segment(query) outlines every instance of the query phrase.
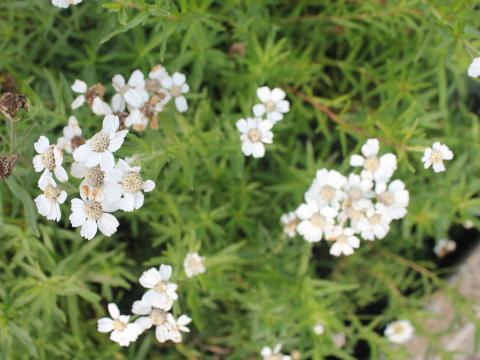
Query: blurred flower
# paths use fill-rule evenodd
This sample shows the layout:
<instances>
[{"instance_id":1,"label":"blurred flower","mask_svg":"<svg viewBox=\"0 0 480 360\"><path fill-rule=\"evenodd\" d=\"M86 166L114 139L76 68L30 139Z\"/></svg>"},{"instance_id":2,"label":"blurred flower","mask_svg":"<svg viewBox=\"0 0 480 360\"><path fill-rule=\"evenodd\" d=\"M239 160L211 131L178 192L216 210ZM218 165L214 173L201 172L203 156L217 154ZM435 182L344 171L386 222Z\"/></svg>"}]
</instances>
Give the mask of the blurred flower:
<instances>
[{"instance_id":1,"label":"blurred flower","mask_svg":"<svg viewBox=\"0 0 480 360\"><path fill-rule=\"evenodd\" d=\"M391 218L386 214L388 213L376 210L370 209L366 211L366 216L359 226L359 230L363 239L372 241L376 239L382 239L386 236L390 229Z\"/></svg>"},{"instance_id":2,"label":"blurred flower","mask_svg":"<svg viewBox=\"0 0 480 360\"><path fill-rule=\"evenodd\" d=\"M344 333L334 333L331 338L333 343L336 348L341 348L345 346L346 344L346 337Z\"/></svg>"},{"instance_id":3,"label":"blurred flower","mask_svg":"<svg viewBox=\"0 0 480 360\"><path fill-rule=\"evenodd\" d=\"M80 107L85 103L90 107L93 113L97 115L102 116L110 114L112 110L108 104L103 100L103 97L105 92L105 88L101 83L96 84L89 88L85 82L77 79L74 82L71 87L71 90L79 95L75 98L70 107L75 110Z\"/></svg>"},{"instance_id":4,"label":"blurred flower","mask_svg":"<svg viewBox=\"0 0 480 360\"><path fill-rule=\"evenodd\" d=\"M318 322L314 325L313 330L316 335L321 335L325 332L324 325L322 322Z\"/></svg>"},{"instance_id":5,"label":"blurred flower","mask_svg":"<svg viewBox=\"0 0 480 360\"><path fill-rule=\"evenodd\" d=\"M426 148L423 155L422 160L424 164L425 170L432 166L434 171L438 173L438 172L442 172L446 170L443 161L446 160L452 160L454 155L452 151L445 145L438 142L434 142L431 148Z\"/></svg>"},{"instance_id":6,"label":"blurred flower","mask_svg":"<svg viewBox=\"0 0 480 360\"><path fill-rule=\"evenodd\" d=\"M62 8L67 8L71 5L75 5L79 4L84 0L52 0L52 4L55 6Z\"/></svg>"},{"instance_id":7,"label":"blurred flower","mask_svg":"<svg viewBox=\"0 0 480 360\"><path fill-rule=\"evenodd\" d=\"M68 176L65 170L62 166L63 158L62 152L58 149L56 145L50 145L49 141L46 137L42 135L34 144L34 148L38 154L33 159L33 165L36 172L43 172L39 180L39 184L47 181L44 177L48 177L50 173L54 173L56 177L60 182L64 182L68 180Z\"/></svg>"},{"instance_id":8,"label":"blurred flower","mask_svg":"<svg viewBox=\"0 0 480 360\"><path fill-rule=\"evenodd\" d=\"M296 212L290 212L283 214L280 219L280 221L283 226L283 233L289 237L291 238L295 237L296 233L296 229L299 222L299 221L295 213Z\"/></svg>"},{"instance_id":9,"label":"blurred flower","mask_svg":"<svg viewBox=\"0 0 480 360\"><path fill-rule=\"evenodd\" d=\"M261 102L260 104L256 104L252 109L255 117L261 117L266 114L266 119L274 124L283 119L283 114L288 112L290 110L288 101L284 100L286 95L284 91L279 88L275 88L272 90L266 86L264 86L257 89L257 95Z\"/></svg>"},{"instance_id":10,"label":"blurred flower","mask_svg":"<svg viewBox=\"0 0 480 360\"><path fill-rule=\"evenodd\" d=\"M161 85L161 81L165 78L169 76L168 72L167 71L163 65L159 64L158 64L153 67L149 73L148 80L147 78L145 87L148 92L152 94L155 94L163 90Z\"/></svg>"},{"instance_id":11,"label":"blurred flower","mask_svg":"<svg viewBox=\"0 0 480 360\"><path fill-rule=\"evenodd\" d=\"M238 42L236 42L232 44L229 49L229 55L234 56L244 57L246 50L246 46L244 43Z\"/></svg>"},{"instance_id":12,"label":"blurred flower","mask_svg":"<svg viewBox=\"0 0 480 360\"><path fill-rule=\"evenodd\" d=\"M475 78L480 76L480 58L475 58L471 63L468 68L468 76Z\"/></svg>"},{"instance_id":13,"label":"blurred flower","mask_svg":"<svg viewBox=\"0 0 480 360\"><path fill-rule=\"evenodd\" d=\"M471 229L475 227L475 225L473 221L469 219L463 222L463 227L466 229Z\"/></svg>"},{"instance_id":14,"label":"blurred flower","mask_svg":"<svg viewBox=\"0 0 480 360\"><path fill-rule=\"evenodd\" d=\"M350 161L350 165L354 167L362 167L363 169L361 174L362 178L379 182L388 181L396 169L397 165L396 155L388 153L378 157L379 147L379 143L378 139L368 139L366 143L361 148L361 152L363 156L359 155L352 155Z\"/></svg>"},{"instance_id":15,"label":"blurred flower","mask_svg":"<svg viewBox=\"0 0 480 360\"><path fill-rule=\"evenodd\" d=\"M142 301L146 304L166 311L170 310L174 302L178 297L176 293L177 285L168 281L170 279L172 272L172 266L162 264L158 270L155 268L151 268L143 273L139 279L140 284L145 288L150 289L142 296Z\"/></svg>"},{"instance_id":16,"label":"blurred flower","mask_svg":"<svg viewBox=\"0 0 480 360\"><path fill-rule=\"evenodd\" d=\"M106 171L105 180L107 184L104 188L104 192L107 198L113 199L117 199L119 207L122 211L130 212L141 207L144 202L144 197L143 192L151 192L155 187L155 183L151 180L143 181L140 172L141 168L138 166L131 166L124 160L120 159L117 163L114 170Z\"/></svg>"},{"instance_id":17,"label":"blurred flower","mask_svg":"<svg viewBox=\"0 0 480 360\"><path fill-rule=\"evenodd\" d=\"M110 236L116 232L119 224L118 220L110 213L116 209L109 208L108 203L104 201L104 196L102 191L98 189L92 189L87 186L82 186L80 190L81 199L75 198L71 200L72 212L69 218L72 226L75 227L81 227L80 235L89 241L97 234L97 229L105 235Z\"/></svg>"},{"instance_id":18,"label":"blurred flower","mask_svg":"<svg viewBox=\"0 0 480 360\"><path fill-rule=\"evenodd\" d=\"M16 155L8 155L6 156L0 156L0 180L4 180L11 176L12 173L18 158L18 156Z\"/></svg>"},{"instance_id":19,"label":"blurred flower","mask_svg":"<svg viewBox=\"0 0 480 360\"><path fill-rule=\"evenodd\" d=\"M190 278L192 277L206 272L206 269L204 263L205 259L206 258L201 256L197 253L188 253L184 260L184 269L186 276Z\"/></svg>"},{"instance_id":20,"label":"blurred flower","mask_svg":"<svg viewBox=\"0 0 480 360\"><path fill-rule=\"evenodd\" d=\"M134 302L132 306L132 313L138 315L142 315L134 322L139 325L140 325L143 331L150 329L153 326L155 326L155 335L157 340L161 343L163 343L170 339L171 335L170 330L170 325L167 316L169 313L162 309L154 307L141 300Z\"/></svg>"},{"instance_id":21,"label":"blurred flower","mask_svg":"<svg viewBox=\"0 0 480 360\"><path fill-rule=\"evenodd\" d=\"M330 249L330 254L334 256L346 255L346 256L354 254L354 249L359 248L360 244L360 240L355 235L355 231L351 228L344 228L340 226L336 226L327 234L326 239L328 241L334 241L334 242Z\"/></svg>"},{"instance_id":22,"label":"blurred flower","mask_svg":"<svg viewBox=\"0 0 480 360\"><path fill-rule=\"evenodd\" d=\"M398 219L403 218L406 214L406 208L409 203L409 194L405 187L404 183L400 180L395 180L389 184L383 183L377 183L375 190L377 195L376 209L387 216L392 219Z\"/></svg>"},{"instance_id":23,"label":"blurred flower","mask_svg":"<svg viewBox=\"0 0 480 360\"><path fill-rule=\"evenodd\" d=\"M145 81L144 74L139 69L133 71L127 83L122 75L118 74L112 78L112 84L116 92L112 99L112 108L116 109L116 111L124 111L126 104L134 108L139 108L149 99L149 95L145 88Z\"/></svg>"},{"instance_id":24,"label":"blurred flower","mask_svg":"<svg viewBox=\"0 0 480 360\"><path fill-rule=\"evenodd\" d=\"M190 87L186 83L186 78L184 74L176 72L171 76L167 76L163 77L161 81L161 85L170 92L171 96L175 98L175 103L176 107L179 112L184 112L188 110L188 105L184 94L188 93Z\"/></svg>"},{"instance_id":25,"label":"blurred flower","mask_svg":"<svg viewBox=\"0 0 480 360\"><path fill-rule=\"evenodd\" d=\"M21 110L28 111L28 105L27 98L20 94L8 92L3 94L0 100L0 112L6 117L10 120L14 119Z\"/></svg>"},{"instance_id":26,"label":"blurred flower","mask_svg":"<svg viewBox=\"0 0 480 360\"><path fill-rule=\"evenodd\" d=\"M72 153L74 149L84 144L85 140L81 137L82 131L75 116L70 116L68 120L68 125L63 128L63 137L58 138L57 142L57 146L61 151L65 151L68 153Z\"/></svg>"},{"instance_id":27,"label":"blurred flower","mask_svg":"<svg viewBox=\"0 0 480 360\"><path fill-rule=\"evenodd\" d=\"M236 125L241 134L240 138L242 142L242 151L245 156L252 156L255 158L262 158L265 154L265 148L264 144L272 144L273 140L273 134L271 131L272 123L268 121L263 121L256 118L248 118L246 119L241 119L236 122Z\"/></svg>"},{"instance_id":28,"label":"blurred flower","mask_svg":"<svg viewBox=\"0 0 480 360\"><path fill-rule=\"evenodd\" d=\"M300 222L297 227L297 232L304 237L305 240L309 242L317 242L321 240L323 236L333 228L334 223L334 219L337 214L336 210L327 206L321 208L312 200L307 199L307 202L300 205L296 212L296 214L300 220Z\"/></svg>"},{"instance_id":29,"label":"blurred flower","mask_svg":"<svg viewBox=\"0 0 480 360\"><path fill-rule=\"evenodd\" d=\"M388 340L394 343L399 344L403 344L410 340L414 333L414 329L410 321L406 320L398 320L387 325L384 333Z\"/></svg>"},{"instance_id":30,"label":"blurred flower","mask_svg":"<svg viewBox=\"0 0 480 360\"><path fill-rule=\"evenodd\" d=\"M112 115L108 115L104 117L102 130L96 134L84 144L75 149L73 153L73 158L78 162L83 162L89 168L100 164L101 170L107 170L113 168L115 164L113 153L119 149L123 143L128 130L117 131L119 126L119 120L117 116Z\"/></svg>"},{"instance_id":31,"label":"blurred flower","mask_svg":"<svg viewBox=\"0 0 480 360\"><path fill-rule=\"evenodd\" d=\"M435 244L434 251L437 256L437 257L442 258L448 254L456 250L456 242L452 240L446 239L441 239Z\"/></svg>"},{"instance_id":32,"label":"blurred flower","mask_svg":"<svg viewBox=\"0 0 480 360\"><path fill-rule=\"evenodd\" d=\"M170 335L170 339L175 343L180 343L182 340L181 332L189 333L190 331L187 325L191 322L191 318L186 315L181 315L177 320L171 314L167 314L167 319L169 326Z\"/></svg>"},{"instance_id":33,"label":"blurred flower","mask_svg":"<svg viewBox=\"0 0 480 360\"><path fill-rule=\"evenodd\" d=\"M130 316L121 315L116 304L112 303L108 303L108 310L111 318L104 317L98 320L97 325L98 331L102 333L110 333L110 339L122 346L128 346L132 342L136 341L142 330L140 325L133 323L129 323Z\"/></svg>"},{"instance_id":34,"label":"blurred flower","mask_svg":"<svg viewBox=\"0 0 480 360\"><path fill-rule=\"evenodd\" d=\"M262 348L261 353L263 360L291 360L291 356L281 354L281 350L282 346L281 344L277 344L272 350L270 347L266 347Z\"/></svg>"},{"instance_id":35,"label":"blurred flower","mask_svg":"<svg viewBox=\"0 0 480 360\"><path fill-rule=\"evenodd\" d=\"M67 197L67 193L58 188L50 173L44 177L44 181L40 184L40 188L43 192L43 194L37 196L34 200L37 208L40 215L45 216L49 220L57 221L58 222L61 218L61 213L59 205L64 203Z\"/></svg>"}]
</instances>

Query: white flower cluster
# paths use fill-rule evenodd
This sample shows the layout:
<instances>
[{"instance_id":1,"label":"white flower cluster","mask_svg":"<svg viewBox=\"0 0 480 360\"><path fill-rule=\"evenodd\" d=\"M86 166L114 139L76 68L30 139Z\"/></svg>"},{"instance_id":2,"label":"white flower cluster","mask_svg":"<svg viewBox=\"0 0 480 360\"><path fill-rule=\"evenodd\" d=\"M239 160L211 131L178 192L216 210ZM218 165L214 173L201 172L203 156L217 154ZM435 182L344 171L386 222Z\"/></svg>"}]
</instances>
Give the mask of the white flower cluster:
<instances>
[{"instance_id":1,"label":"white flower cluster","mask_svg":"<svg viewBox=\"0 0 480 360\"><path fill-rule=\"evenodd\" d=\"M150 128L157 128L158 124L157 115L163 111L170 100L174 99L175 105L179 112L184 112L189 109L185 95L189 90L185 75L178 72L170 75L162 65L157 64L150 71L147 78L139 69L133 71L127 81L121 74L116 74L112 79L112 84L115 94L111 99L110 103L104 100L105 86L99 83L90 87L83 81L77 79L71 87L72 91L78 94L70 106L75 110L85 104L89 106L93 113L99 116L103 116L112 114L118 116L121 121L121 128L131 128L136 131L144 131L150 123Z\"/></svg>"},{"instance_id":2,"label":"white flower cluster","mask_svg":"<svg viewBox=\"0 0 480 360\"><path fill-rule=\"evenodd\" d=\"M52 4L52 5L56 6L60 8L69 8L71 4L72 5L76 5L79 4L84 0L51 0Z\"/></svg>"},{"instance_id":3,"label":"white flower cluster","mask_svg":"<svg viewBox=\"0 0 480 360\"><path fill-rule=\"evenodd\" d=\"M152 180L143 180L140 166L133 166L129 159L115 159L114 153L120 149L130 128L139 131L145 130L149 122L152 129L157 127L157 116L173 97L177 109L182 112L188 108L184 95L189 89L184 74L174 73L171 77L161 65L155 65L149 74L149 78L145 79L142 71L134 70L127 83L121 75L114 75L112 83L115 93L111 101L111 105L104 101L105 88L101 83L88 88L85 82L77 79L72 86L72 90L79 94L72 104L72 108L76 109L84 104L88 105L94 114L104 117L101 130L89 139L85 140L76 117L72 115L68 120L68 124L63 130L63 136L59 138L56 144L51 144L45 136L41 136L34 145L37 154L32 161L36 172L42 172L38 184L43 193L35 198L35 203L40 214L50 220L59 221L61 217L60 205L66 201L67 195L66 190L58 187L55 179L63 183L69 179L63 165L64 153L72 154L74 162L71 167L71 174L82 181L79 186L79 197L72 199L70 221L73 227L81 227L80 235L89 240L95 236L98 230L107 236L113 235L120 224L112 213L118 210L129 212L140 208L144 202L144 193L154 190L155 184Z\"/></svg>"},{"instance_id":4,"label":"white flower cluster","mask_svg":"<svg viewBox=\"0 0 480 360\"><path fill-rule=\"evenodd\" d=\"M353 155L350 160L350 165L361 169L360 174L351 173L346 177L334 170L322 169L317 171L315 179L305 194L305 202L298 207L295 213L289 213L282 216L281 221L284 227L284 233L292 237L296 234L293 229L307 241L315 243L324 239L332 243L330 254L335 256L353 254L354 250L360 246L360 238L371 241L384 238L389 232L391 221L405 217L409 199L409 194L401 180L391 180L397 165L396 155L389 153L379 156L379 140L370 138L361 148L361 155Z\"/></svg>"},{"instance_id":5,"label":"white flower cluster","mask_svg":"<svg viewBox=\"0 0 480 360\"><path fill-rule=\"evenodd\" d=\"M174 303L178 298L176 291L177 289L177 284L171 282L172 266L162 264L159 269L152 268L144 272L139 279L140 284L147 289L141 299L134 302L132 306L132 312L136 318L133 322L129 322L131 316L121 315L117 306L111 302L108 307L111 318L106 317L99 319L97 323L98 331L104 333L110 333L110 339L122 346L127 346L132 342L136 341L139 335L151 328L155 326L155 335L157 340L161 343L168 341L179 343L182 341L182 332L191 332L187 326L192 320L186 315L181 315L176 319L170 311Z\"/></svg>"},{"instance_id":6,"label":"white flower cluster","mask_svg":"<svg viewBox=\"0 0 480 360\"><path fill-rule=\"evenodd\" d=\"M265 154L265 144L272 144L273 138L272 128L278 121L282 120L284 115L290 110L289 102L285 100L286 94L282 89L277 88L271 89L265 86L257 88L257 95L261 103L255 105L252 110L255 117L251 118L240 119L236 122L236 126L240 133L240 138L242 142L242 151L245 156L252 156L255 158L262 158Z\"/></svg>"},{"instance_id":7,"label":"white flower cluster","mask_svg":"<svg viewBox=\"0 0 480 360\"><path fill-rule=\"evenodd\" d=\"M282 346L282 344L278 344L273 348L267 347L263 347L260 353L260 356L261 354L263 360L291 360L292 358L291 356L282 354L281 352Z\"/></svg>"}]
</instances>

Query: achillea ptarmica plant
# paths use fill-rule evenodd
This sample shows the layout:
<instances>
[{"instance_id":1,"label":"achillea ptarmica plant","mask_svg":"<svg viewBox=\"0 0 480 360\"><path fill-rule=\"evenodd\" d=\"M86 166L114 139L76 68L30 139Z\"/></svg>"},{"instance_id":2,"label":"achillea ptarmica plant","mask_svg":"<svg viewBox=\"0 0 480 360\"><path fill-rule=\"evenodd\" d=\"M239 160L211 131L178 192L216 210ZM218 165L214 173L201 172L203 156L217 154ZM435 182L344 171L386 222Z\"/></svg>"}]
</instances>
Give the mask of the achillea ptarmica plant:
<instances>
[{"instance_id":1,"label":"achillea ptarmica plant","mask_svg":"<svg viewBox=\"0 0 480 360\"><path fill-rule=\"evenodd\" d=\"M11 176L12 173L18 158L17 155L9 155L5 156L0 156L0 180L4 180Z\"/></svg>"},{"instance_id":2,"label":"achillea ptarmica plant","mask_svg":"<svg viewBox=\"0 0 480 360\"><path fill-rule=\"evenodd\" d=\"M17 116L20 111L28 111L28 103L26 97L20 94L8 92L3 94L0 100L0 112L8 119L13 120Z\"/></svg>"}]
</instances>

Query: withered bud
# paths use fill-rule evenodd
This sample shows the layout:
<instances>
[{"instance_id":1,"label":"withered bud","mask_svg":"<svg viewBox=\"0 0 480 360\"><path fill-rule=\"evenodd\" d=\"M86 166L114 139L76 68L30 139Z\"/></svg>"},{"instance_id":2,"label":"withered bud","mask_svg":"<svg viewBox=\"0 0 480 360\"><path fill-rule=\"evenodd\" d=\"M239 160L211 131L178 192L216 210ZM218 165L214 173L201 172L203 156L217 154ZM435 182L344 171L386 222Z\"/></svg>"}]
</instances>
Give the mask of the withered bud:
<instances>
[{"instance_id":1,"label":"withered bud","mask_svg":"<svg viewBox=\"0 0 480 360\"><path fill-rule=\"evenodd\" d=\"M229 54L232 56L239 56L241 57L245 55L246 47L244 43L236 42L231 45L229 49Z\"/></svg>"},{"instance_id":2,"label":"withered bud","mask_svg":"<svg viewBox=\"0 0 480 360\"><path fill-rule=\"evenodd\" d=\"M18 86L14 78L10 74L6 73L2 73L1 75L0 73L0 91L3 92L14 92L18 91Z\"/></svg>"},{"instance_id":3,"label":"withered bud","mask_svg":"<svg viewBox=\"0 0 480 360\"><path fill-rule=\"evenodd\" d=\"M156 93L160 90L161 86L159 81L155 79L146 79L145 82L145 89L150 93Z\"/></svg>"},{"instance_id":4,"label":"withered bud","mask_svg":"<svg viewBox=\"0 0 480 360\"><path fill-rule=\"evenodd\" d=\"M12 173L13 169L14 168L18 158L17 155L13 155L3 156L0 155L0 180L4 180L8 178Z\"/></svg>"},{"instance_id":5,"label":"withered bud","mask_svg":"<svg viewBox=\"0 0 480 360\"><path fill-rule=\"evenodd\" d=\"M28 107L27 98L20 94L8 92L4 94L0 99L0 111L10 120L16 117L16 116L20 110L28 111Z\"/></svg>"},{"instance_id":6,"label":"withered bud","mask_svg":"<svg viewBox=\"0 0 480 360\"><path fill-rule=\"evenodd\" d=\"M85 144L85 139L83 137L79 136L74 136L71 141L72 149L74 150L80 146L84 144Z\"/></svg>"},{"instance_id":7,"label":"withered bud","mask_svg":"<svg viewBox=\"0 0 480 360\"><path fill-rule=\"evenodd\" d=\"M102 83L98 83L89 88L85 94L85 99L88 105L92 107L93 102L96 97L103 99L105 92L105 87Z\"/></svg>"}]
</instances>

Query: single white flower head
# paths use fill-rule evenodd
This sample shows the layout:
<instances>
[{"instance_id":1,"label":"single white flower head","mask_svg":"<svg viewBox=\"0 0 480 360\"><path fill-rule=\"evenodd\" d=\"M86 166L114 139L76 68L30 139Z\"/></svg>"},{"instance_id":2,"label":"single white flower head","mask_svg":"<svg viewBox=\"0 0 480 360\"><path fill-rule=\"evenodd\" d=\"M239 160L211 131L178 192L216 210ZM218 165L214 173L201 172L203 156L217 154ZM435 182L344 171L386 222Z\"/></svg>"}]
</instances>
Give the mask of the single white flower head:
<instances>
[{"instance_id":1,"label":"single white flower head","mask_svg":"<svg viewBox=\"0 0 480 360\"><path fill-rule=\"evenodd\" d=\"M278 88L271 89L266 86L264 86L257 89L257 95L261 102L262 103L254 105L252 110L256 118L266 115L266 119L274 124L283 119L283 114L284 114L290 111L289 102L285 98L286 94L282 89Z\"/></svg>"},{"instance_id":2,"label":"single white flower head","mask_svg":"<svg viewBox=\"0 0 480 360\"><path fill-rule=\"evenodd\" d=\"M63 158L62 152L58 149L56 145L50 145L49 141L46 137L42 135L34 145L35 150L38 154L33 159L33 165L36 172L43 172L39 180L39 184L46 180L42 178L49 176L52 172L60 182L65 182L68 180L68 176L65 170L62 166Z\"/></svg>"},{"instance_id":3,"label":"single white flower head","mask_svg":"<svg viewBox=\"0 0 480 360\"><path fill-rule=\"evenodd\" d=\"M346 198L346 195L342 188L345 184L347 179L340 173L334 170L321 169L317 171L316 176L311 186L305 194L305 199L315 201L320 208L327 206L330 206L338 210L339 207L339 203Z\"/></svg>"},{"instance_id":4,"label":"single white flower head","mask_svg":"<svg viewBox=\"0 0 480 360\"><path fill-rule=\"evenodd\" d=\"M112 113L112 109L103 99L105 91L105 87L101 84L96 84L89 88L85 82L77 79L74 82L71 87L71 90L79 95L75 98L70 107L75 110L85 104L86 102L91 109L93 113L99 116L104 116Z\"/></svg>"},{"instance_id":5,"label":"single white flower head","mask_svg":"<svg viewBox=\"0 0 480 360\"><path fill-rule=\"evenodd\" d=\"M437 256L437 257L442 258L446 256L448 254L456 250L456 242L452 240L446 239L441 239L435 244L434 251Z\"/></svg>"},{"instance_id":6,"label":"single white flower head","mask_svg":"<svg viewBox=\"0 0 480 360\"><path fill-rule=\"evenodd\" d=\"M362 167L363 169L361 174L363 178L370 180L374 180L378 182L383 182L388 181L393 174L397 167L397 160L395 155L390 152L379 157L378 155L379 149L379 143L378 139L368 139L366 143L361 148L362 155L352 155L350 161L350 165L354 167Z\"/></svg>"},{"instance_id":7,"label":"single white flower head","mask_svg":"<svg viewBox=\"0 0 480 360\"><path fill-rule=\"evenodd\" d=\"M188 253L185 258L183 263L186 276L190 278L200 274L202 274L206 272L206 268L204 264L205 258L206 257L201 256L197 253Z\"/></svg>"},{"instance_id":8,"label":"single white flower head","mask_svg":"<svg viewBox=\"0 0 480 360\"><path fill-rule=\"evenodd\" d=\"M155 326L155 334L156 338L160 343L164 343L171 338L170 324L168 320L168 313L163 309L154 307L148 304L144 300L140 300L134 302L132 306L132 313L138 315L142 315L134 322L139 325L140 325L143 331L149 329L153 326Z\"/></svg>"},{"instance_id":9,"label":"single white flower head","mask_svg":"<svg viewBox=\"0 0 480 360\"><path fill-rule=\"evenodd\" d=\"M390 229L391 218L388 216L388 212L373 209L369 209L366 213L365 219L359 225L359 230L363 239L372 241L376 239L382 239L386 236Z\"/></svg>"},{"instance_id":10,"label":"single white flower head","mask_svg":"<svg viewBox=\"0 0 480 360\"><path fill-rule=\"evenodd\" d=\"M260 353L263 359L264 360L291 360L291 356L287 355L283 355L281 352L282 345L281 344L277 344L274 348L267 347L263 347Z\"/></svg>"},{"instance_id":11,"label":"single white flower head","mask_svg":"<svg viewBox=\"0 0 480 360\"><path fill-rule=\"evenodd\" d=\"M426 148L423 155L422 160L424 164L425 170L432 166L434 171L438 173L438 172L442 172L446 170L443 161L446 160L452 160L454 155L452 151L445 145L435 141L431 148Z\"/></svg>"},{"instance_id":12,"label":"single white flower head","mask_svg":"<svg viewBox=\"0 0 480 360\"><path fill-rule=\"evenodd\" d=\"M120 148L123 143L128 130L124 130L118 131L119 125L119 118L114 115L108 115L104 117L102 130L96 134L84 144L78 147L73 153L73 157L75 161L85 163L86 167L93 167L99 164L102 170L109 170L115 166L115 162L113 154L115 152Z\"/></svg>"},{"instance_id":13,"label":"single white flower head","mask_svg":"<svg viewBox=\"0 0 480 360\"><path fill-rule=\"evenodd\" d=\"M313 330L316 335L321 335L323 334L325 330L324 325L323 323L319 321L314 325Z\"/></svg>"},{"instance_id":14,"label":"single white flower head","mask_svg":"<svg viewBox=\"0 0 480 360\"><path fill-rule=\"evenodd\" d=\"M409 201L409 192L406 190L403 182L399 180L395 180L388 185L385 183L377 183L375 189L377 196L377 202L375 205L376 209L387 216L391 219L401 219L406 215L406 211Z\"/></svg>"},{"instance_id":15,"label":"single white flower head","mask_svg":"<svg viewBox=\"0 0 480 360\"><path fill-rule=\"evenodd\" d=\"M468 69L468 76L475 78L480 76L480 57L478 57L474 59L473 60L469 66Z\"/></svg>"},{"instance_id":16,"label":"single white flower head","mask_svg":"<svg viewBox=\"0 0 480 360\"><path fill-rule=\"evenodd\" d=\"M343 189L350 204L353 208L359 210L363 210L368 209L372 207L372 199L375 195L373 188L373 183L371 180L363 178L356 174L350 173L343 187Z\"/></svg>"},{"instance_id":17,"label":"single white flower head","mask_svg":"<svg viewBox=\"0 0 480 360\"><path fill-rule=\"evenodd\" d=\"M407 342L412 338L414 333L414 329L410 321L406 320L398 320L387 325L384 333L388 340L394 343L399 344L403 344Z\"/></svg>"},{"instance_id":18,"label":"single white flower head","mask_svg":"<svg viewBox=\"0 0 480 360\"><path fill-rule=\"evenodd\" d=\"M68 153L72 153L74 149L83 144L84 142L83 138L81 137L82 131L75 116L70 116L68 120L68 125L63 128L63 137L58 138L57 142L57 146L61 151L65 151Z\"/></svg>"},{"instance_id":19,"label":"single white flower head","mask_svg":"<svg viewBox=\"0 0 480 360\"><path fill-rule=\"evenodd\" d=\"M41 180L43 180L41 184L39 184L40 188L44 193L38 196L34 200L40 215L45 216L49 220L57 221L58 222L61 218L61 213L59 205L64 203L67 197L67 193L59 188L57 186L51 175L52 174L48 174Z\"/></svg>"},{"instance_id":20,"label":"single white flower head","mask_svg":"<svg viewBox=\"0 0 480 360\"><path fill-rule=\"evenodd\" d=\"M84 0L52 0L52 5L56 6L60 8L69 8L71 4L72 5L76 5L79 4Z\"/></svg>"},{"instance_id":21,"label":"single white flower head","mask_svg":"<svg viewBox=\"0 0 480 360\"><path fill-rule=\"evenodd\" d=\"M272 126L271 122L255 118L249 118L245 119L241 119L236 122L236 125L241 134L240 138L242 142L242 151L245 156L252 156L255 158L262 158L265 154L265 148L264 144L272 144L273 140L273 134L271 130Z\"/></svg>"},{"instance_id":22,"label":"single white flower head","mask_svg":"<svg viewBox=\"0 0 480 360\"><path fill-rule=\"evenodd\" d=\"M282 217L281 215L280 221L283 227L283 233L289 237L291 238L295 237L296 233L296 229L299 222L299 220L294 211L283 214Z\"/></svg>"},{"instance_id":23,"label":"single white flower head","mask_svg":"<svg viewBox=\"0 0 480 360\"><path fill-rule=\"evenodd\" d=\"M337 215L337 211L333 208L327 206L320 208L315 201L307 200L307 202L300 205L296 212L296 214L300 220L300 222L297 227L297 232L304 237L305 240L309 242L317 242L321 240L323 236L331 230L334 224L334 219Z\"/></svg>"},{"instance_id":24,"label":"single white flower head","mask_svg":"<svg viewBox=\"0 0 480 360\"><path fill-rule=\"evenodd\" d=\"M327 235L326 240L334 242L330 249L330 254L334 256L346 255L346 256L354 254L354 249L359 248L360 244L360 240L355 235L355 231L351 228L344 228L340 226L335 226Z\"/></svg>"},{"instance_id":25,"label":"single white flower head","mask_svg":"<svg viewBox=\"0 0 480 360\"><path fill-rule=\"evenodd\" d=\"M343 333L334 333L331 338L333 343L336 348L343 348L346 344L346 335Z\"/></svg>"},{"instance_id":26,"label":"single white flower head","mask_svg":"<svg viewBox=\"0 0 480 360\"><path fill-rule=\"evenodd\" d=\"M188 106L187 101L184 95L189 92L189 87L186 82L186 78L184 74L176 72L171 76L166 76L161 79L161 84L164 88L170 92L171 96L175 99L175 103L176 107L179 112L184 112L188 110Z\"/></svg>"},{"instance_id":27,"label":"single white flower head","mask_svg":"<svg viewBox=\"0 0 480 360\"><path fill-rule=\"evenodd\" d=\"M104 201L104 196L102 191L98 189L92 189L87 186L82 186L80 190L81 199L76 198L71 201L72 212L69 218L73 227L81 227L81 236L90 241L96 234L98 230L107 236L111 236L116 232L119 225L118 221L110 212L116 209L109 208L108 203Z\"/></svg>"},{"instance_id":28,"label":"single white flower head","mask_svg":"<svg viewBox=\"0 0 480 360\"><path fill-rule=\"evenodd\" d=\"M104 317L98 320L97 325L98 331L102 333L110 333L110 339L122 346L128 346L132 342L136 341L142 330L140 325L133 323L129 323L129 316L121 315L119 310L116 304L110 303L108 306L108 310L111 318Z\"/></svg>"},{"instance_id":29,"label":"single white flower head","mask_svg":"<svg viewBox=\"0 0 480 360\"><path fill-rule=\"evenodd\" d=\"M130 212L141 207L144 202L144 197L143 192L151 192L155 187L155 183L151 180L143 181L140 172L141 168L137 166L131 166L124 160L120 159L114 169L106 172L106 176L105 180L108 184L104 188L104 192L107 198L114 199L118 199L119 208L126 212Z\"/></svg>"},{"instance_id":30,"label":"single white flower head","mask_svg":"<svg viewBox=\"0 0 480 360\"><path fill-rule=\"evenodd\" d=\"M112 98L112 107L118 111L124 111L127 104L134 108L139 108L149 99L149 95L145 88L145 80L144 75L139 69L133 71L127 83L122 75L118 74L112 78L112 85L117 93Z\"/></svg>"},{"instance_id":31,"label":"single white flower head","mask_svg":"<svg viewBox=\"0 0 480 360\"><path fill-rule=\"evenodd\" d=\"M169 282L172 272L172 266L162 264L159 269L151 268L143 273L139 280L140 284L145 288L149 289L142 298L142 301L146 304L166 311L170 310L174 302L178 297L176 293L177 284Z\"/></svg>"},{"instance_id":32,"label":"single white flower head","mask_svg":"<svg viewBox=\"0 0 480 360\"><path fill-rule=\"evenodd\" d=\"M144 131L150 121L152 128L157 128L157 115L164 110L164 106L170 101L171 95L165 90L159 89L156 94L149 98L147 102L139 108L134 108L130 109L130 114L126 117L125 122L125 126L128 128L132 127L135 131Z\"/></svg>"},{"instance_id":33,"label":"single white flower head","mask_svg":"<svg viewBox=\"0 0 480 360\"><path fill-rule=\"evenodd\" d=\"M167 319L169 326L170 340L176 343L180 343L182 340L182 333L189 333L190 331L187 325L191 322L191 318L186 315L180 315L178 319L175 319L172 314L167 314Z\"/></svg>"}]
</instances>

